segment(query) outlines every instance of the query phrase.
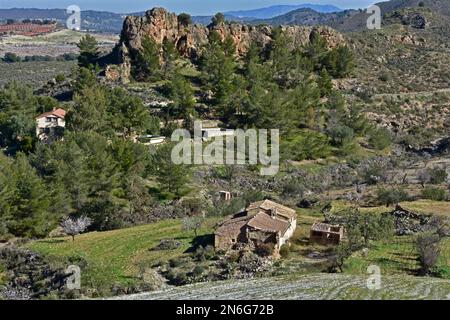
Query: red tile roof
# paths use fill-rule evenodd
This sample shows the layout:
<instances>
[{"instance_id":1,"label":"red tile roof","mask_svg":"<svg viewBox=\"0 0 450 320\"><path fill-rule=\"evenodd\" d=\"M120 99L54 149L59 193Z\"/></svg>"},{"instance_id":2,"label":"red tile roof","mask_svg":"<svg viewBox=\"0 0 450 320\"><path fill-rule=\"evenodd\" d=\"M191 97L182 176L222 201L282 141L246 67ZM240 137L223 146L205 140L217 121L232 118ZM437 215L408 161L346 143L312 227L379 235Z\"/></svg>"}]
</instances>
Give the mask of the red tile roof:
<instances>
[{"instance_id":1,"label":"red tile roof","mask_svg":"<svg viewBox=\"0 0 450 320\"><path fill-rule=\"evenodd\" d=\"M65 118L66 112L64 109L58 108L58 109L48 112L42 114L36 117L36 119L43 118L43 117L54 116L63 119Z\"/></svg>"},{"instance_id":2,"label":"red tile roof","mask_svg":"<svg viewBox=\"0 0 450 320\"><path fill-rule=\"evenodd\" d=\"M277 215L284 217L288 219L297 217L296 216L296 211L290 208L277 203L273 201L269 200L265 200L252 203L251 203L247 209L247 212L249 212L249 214L256 214L262 209L266 211L269 211L273 209L276 209L276 215L279 216Z\"/></svg>"},{"instance_id":3,"label":"red tile roof","mask_svg":"<svg viewBox=\"0 0 450 320\"><path fill-rule=\"evenodd\" d=\"M283 236L290 226L290 222L281 219L276 217L272 217L267 214L263 212L261 212L256 215L249 221L247 225L255 229L267 232L275 233L279 233Z\"/></svg>"}]
</instances>

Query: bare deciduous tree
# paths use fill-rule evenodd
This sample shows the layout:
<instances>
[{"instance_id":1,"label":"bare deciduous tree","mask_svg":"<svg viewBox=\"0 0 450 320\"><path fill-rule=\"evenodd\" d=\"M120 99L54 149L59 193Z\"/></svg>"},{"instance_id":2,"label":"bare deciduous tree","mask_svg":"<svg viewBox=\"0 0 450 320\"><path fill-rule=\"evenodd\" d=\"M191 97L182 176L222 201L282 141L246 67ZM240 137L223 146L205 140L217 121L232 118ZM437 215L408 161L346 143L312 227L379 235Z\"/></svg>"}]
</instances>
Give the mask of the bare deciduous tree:
<instances>
[{"instance_id":1,"label":"bare deciduous tree","mask_svg":"<svg viewBox=\"0 0 450 320\"><path fill-rule=\"evenodd\" d=\"M69 217L64 219L60 224L60 225L63 230L67 235L71 236L73 241L75 240L75 236L83 232L91 225L93 221L89 218L84 216L77 218L71 218Z\"/></svg>"},{"instance_id":2,"label":"bare deciduous tree","mask_svg":"<svg viewBox=\"0 0 450 320\"><path fill-rule=\"evenodd\" d=\"M182 227L184 231L194 231L195 236L197 237L198 228L199 229L200 229L203 223L203 219L204 220L201 216L196 216L192 217L188 217L184 218L182 223Z\"/></svg>"},{"instance_id":3,"label":"bare deciduous tree","mask_svg":"<svg viewBox=\"0 0 450 320\"><path fill-rule=\"evenodd\" d=\"M432 269L436 266L440 255L441 250L440 247L440 243L441 239L439 235L434 233L426 233L420 234L417 238L416 243L417 249L419 253L419 259L421 266L421 274L426 275L432 273Z\"/></svg>"}]
</instances>

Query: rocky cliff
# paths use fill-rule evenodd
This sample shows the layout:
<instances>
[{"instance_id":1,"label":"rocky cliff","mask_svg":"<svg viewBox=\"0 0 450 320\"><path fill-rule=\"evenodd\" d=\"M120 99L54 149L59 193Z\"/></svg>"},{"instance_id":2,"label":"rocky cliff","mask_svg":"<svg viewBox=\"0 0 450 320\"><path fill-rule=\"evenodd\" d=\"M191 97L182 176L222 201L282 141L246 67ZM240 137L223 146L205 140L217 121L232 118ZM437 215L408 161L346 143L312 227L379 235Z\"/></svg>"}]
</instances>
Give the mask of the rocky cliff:
<instances>
[{"instance_id":1,"label":"rocky cliff","mask_svg":"<svg viewBox=\"0 0 450 320\"><path fill-rule=\"evenodd\" d=\"M236 47L236 55L243 56L252 42L256 41L265 46L271 42L274 27L263 25L257 26L234 23L224 23L206 26L197 24L186 26L179 22L176 14L168 12L161 8L154 8L142 16L129 16L125 19L119 43L114 50L111 57L113 62L121 67L118 73L117 68L110 74L111 78L126 77L123 73L128 73L136 55L141 48L142 39L147 36L154 40L157 44L162 44L165 39L170 40L176 47L182 56L192 59L197 58L201 53L203 45L207 43L209 34L214 31L218 32L222 38L231 37ZM282 30L292 38L292 47L307 44L314 33L319 34L325 39L330 48L345 43L344 37L339 33L329 27L287 26L281 26Z\"/></svg>"}]
</instances>

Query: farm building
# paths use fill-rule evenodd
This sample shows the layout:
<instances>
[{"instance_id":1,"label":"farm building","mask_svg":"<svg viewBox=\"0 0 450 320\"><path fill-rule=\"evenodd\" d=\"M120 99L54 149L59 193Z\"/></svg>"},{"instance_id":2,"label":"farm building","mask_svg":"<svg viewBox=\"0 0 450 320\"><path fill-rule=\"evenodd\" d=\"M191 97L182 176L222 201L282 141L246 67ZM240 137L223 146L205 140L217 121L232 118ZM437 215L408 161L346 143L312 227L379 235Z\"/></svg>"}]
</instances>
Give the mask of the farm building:
<instances>
[{"instance_id":1,"label":"farm building","mask_svg":"<svg viewBox=\"0 0 450 320\"><path fill-rule=\"evenodd\" d=\"M36 117L36 135L40 141L50 141L63 135L65 124L65 119L66 111L60 108L49 112L44 113Z\"/></svg>"},{"instance_id":2,"label":"farm building","mask_svg":"<svg viewBox=\"0 0 450 320\"><path fill-rule=\"evenodd\" d=\"M272 244L276 253L284 245L293 234L296 228L296 214L295 210L269 200L265 200L250 204L244 211L231 217L220 224L215 233L215 249L225 251L231 249L237 244L247 244L256 248L259 244Z\"/></svg>"},{"instance_id":3,"label":"farm building","mask_svg":"<svg viewBox=\"0 0 450 320\"><path fill-rule=\"evenodd\" d=\"M325 245L332 244L339 244L342 239L344 235L344 227L337 225L333 225L325 223L314 223L310 231L310 241L313 242Z\"/></svg>"}]
</instances>

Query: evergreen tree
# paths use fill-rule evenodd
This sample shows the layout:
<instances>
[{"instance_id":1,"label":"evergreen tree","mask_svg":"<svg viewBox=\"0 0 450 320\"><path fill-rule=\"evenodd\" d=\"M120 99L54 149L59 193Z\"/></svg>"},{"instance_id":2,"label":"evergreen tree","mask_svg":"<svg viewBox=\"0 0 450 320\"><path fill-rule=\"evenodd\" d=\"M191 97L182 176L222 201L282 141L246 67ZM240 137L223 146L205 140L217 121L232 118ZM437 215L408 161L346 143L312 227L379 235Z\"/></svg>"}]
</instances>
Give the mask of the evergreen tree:
<instances>
[{"instance_id":1,"label":"evergreen tree","mask_svg":"<svg viewBox=\"0 0 450 320\"><path fill-rule=\"evenodd\" d=\"M180 13L178 16L178 23L183 26L186 27L187 27L192 24L192 16L187 13Z\"/></svg>"},{"instance_id":2,"label":"evergreen tree","mask_svg":"<svg viewBox=\"0 0 450 320\"><path fill-rule=\"evenodd\" d=\"M21 85L16 82L10 82L0 89L0 147L5 148L7 153L13 154L19 151L29 152L33 147L35 136L35 117L40 106L40 99L35 96L29 87Z\"/></svg>"},{"instance_id":3,"label":"evergreen tree","mask_svg":"<svg viewBox=\"0 0 450 320\"><path fill-rule=\"evenodd\" d=\"M66 128L71 131L77 132L86 131L105 132L111 129L108 125L108 116L107 112L109 107L109 97L107 89L101 86L95 86L93 87L85 87L80 93L76 93L74 97L74 107L67 113L66 120Z\"/></svg>"},{"instance_id":4,"label":"evergreen tree","mask_svg":"<svg viewBox=\"0 0 450 320\"><path fill-rule=\"evenodd\" d=\"M80 51L78 58L78 66L90 69L94 69L96 65L97 61L99 57L98 43L95 37L94 37L89 34L87 34L83 37L82 37L77 45Z\"/></svg>"},{"instance_id":5,"label":"evergreen tree","mask_svg":"<svg viewBox=\"0 0 450 320\"><path fill-rule=\"evenodd\" d=\"M225 23L225 18L224 14L219 12L220 13L217 13L213 16L211 21L213 26L217 26L221 24Z\"/></svg>"},{"instance_id":6,"label":"evergreen tree","mask_svg":"<svg viewBox=\"0 0 450 320\"><path fill-rule=\"evenodd\" d=\"M163 75L165 79L168 79L175 69L175 62L179 55L177 50L173 42L166 38L165 38L163 42Z\"/></svg>"},{"instance_id":7,"label":"evergreen tree","mask_svg":"<svg viewBox=\"0 0 450 320\"><path fill-rule=\"evenodd\" d=\"M157 180L163 189L164 190L175 194L175 196L180 197L181 195L182 188L186 185L189 180L188 176L189 170L187 166L180 164L180 165L173 163L171 157L171 153L173 145L169 144L166 144L157 149L155 156L154 162L156 165L156 172Z\"/></svg>"},{"instance_id":8,"label":"evergreen tree","mask_svg":"<svg viewBox=\"0 0 450 320\"><path fill-rule=\"evenodd\" d=\"M180 117L184 119L184 127L187 129L192 129L193 125L192 121L194 117L195 113L195 102L194 91L191 85L187 79L182 75L176 72L172 77L170 82L168 88L169 97L172 102L168 109L167 120L172 117Z\"/></svg>"},{"instance_id":9,"label":"evergreen tree","mask_svg":"<svg viewBox=\"0 0 450 320\"><path fill-rule=\"evenodd\" d=\"M161 78L160 47L151 37L146 36L142 40L142 47L136 56L135 63L134 61L132 72L135 79L143 81L157 80Z\"/></svg>"},{"instance_id":10,"label":"evergreen tree","mask_svg":"<svg viewBox=\"0 0 450 320\"><path fill-rule=\"evenodd\" d=\"M333 88L332 79L325 68L323 68L320 72L317 82L318 88L319 86L320 93L322 97L327 96L332 93Z\"/></svg>"},{"instance_id":11,"label":"evergreen tree","mask_svg":"<svg viewBox=\"0 0 450 320\"><path fill-rule=\"evenodd\" d=\"M203 75L203 81L207 89L212 91L214 98L214 103L217 105L222 105L227 98L235 88L233 84L235 73L236 63L234 54L235 50L233 42L229 40L222 42L220 36L217 32L214 31L210 33L208 43L205 48L201 64Z\"/></svg>"},{"instance_id":12,"label":"evergreen tree","mask_svg":"<svg viewBox=\"0 0 450 320\"><path fill-rule=\"evenodd\" d=\"M280 85L286 87L290 79L290 74L293 67L292 54L290 47L290 43L292 43L292 39L291 39L283 32L282 32L281 28L276 28L274 32L270 46L270 58L272 62L273 73L273 77L276 82Z\"/></svg>"},{"instance_id":13,"label":"evergreen tree","mask_svg":"<svg viewBox=\"0 0 450 320\"><path fill-rule=\"evenodd\" d=\"M134 135L145 132L150 122L150 114L143 104L141 99L130 95L123 89L115 87L109 95L109 99L108 116L110 120L111 126L116 132L120 132L125 139L129 139Z\"/></svg>"},{"instance_id":14,"label":"evergreen tree","mask_svg":"<svg viewBox=\"0 0 450 320\"><path fill-rule=\"evenodd\" d=\"M43 237L47 235L50 230L56 226L59 214L50 211L50 207L51 200L43 181L36 173L36 172L30 165L25 155L19 153L15 160L8 159L4 156L0 154L0 166L2 169L0 172L0 217L3 227L0 232L8 233L18 237Z\"/></svg>"}]
</instances>

